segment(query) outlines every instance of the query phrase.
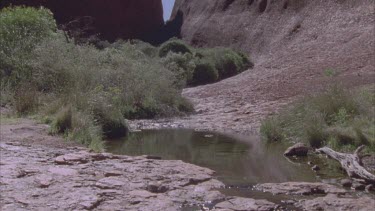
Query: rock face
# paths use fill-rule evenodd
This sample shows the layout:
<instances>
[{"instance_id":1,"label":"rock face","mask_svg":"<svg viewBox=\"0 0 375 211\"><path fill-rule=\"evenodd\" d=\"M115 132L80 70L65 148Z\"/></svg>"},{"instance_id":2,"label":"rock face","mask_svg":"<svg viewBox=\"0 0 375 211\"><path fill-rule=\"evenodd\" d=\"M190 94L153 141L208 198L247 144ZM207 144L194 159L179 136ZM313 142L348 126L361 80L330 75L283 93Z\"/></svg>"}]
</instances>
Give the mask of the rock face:
<instances>
[{"instance_id":1,"label":"rock face","mask_svg":"<svg viewBox=\"0 0 375 211\"><path fill-rule=\"evenodd\" d=\"M126 39L131 38L136 38L151 39L150 35L157 31L164 25L162 1L160 0L102 0L63 0L65 1L57 0L3 0L0 4L0 8L10 4L15 5L42 6L49 8L54 14L58 24L66 24L74 20L80 19L84 22L79 24L88 24L91 34L99 33L102 38L113 41L118 38Z\"/></svg>"},{"instance_id":2,"label":"rock face","mask_svg":"<svg viewBox=\"0 0 375 211\"><path fill-rule=\"evenodd\" d=\"M318 92L335 83L342 84L346 89L374 83L375 77L375 63L374 56L375 42L373 38L375 21L374 10L374 0L272 0L177 0L174 10L174 15L181 14L182 18L181 37L196 46L229 46L239 49L248 53L255 64L254 68L244 72L237 76L209 85L185 89L183 95L193 101L197 114L186 120L182 124L195 128L213 129L222 131L251 133L257 131L259 127L259 121L269 114L276 112L281 107L302 95ZM334 77L325 76L325 70L332 70L336 73ZM226 110L236 110L236 112L225 113Z\"/></svg>"},{"instance_id":3,"label":"rock face","mask_svg":"<svg viewBox=\"0 0 375 211\"><path fill-rule=\"evenodd\" d=\"M172 14L176 15L179 13L183 13L183 22L181 34L184 39L195 45L202 46L214 46L218 45L233 46L239 48L255 55L276 53L274 51L287 46L297 41L306 48L316 44L318 48L325 49L335 44L335 42L323 46L321 41L339 41L343 39L350 41L356 33L359 36L365 36L366 30L370 31L369 25L374 22L371 19L374 0L360 0L354 2L350 0L335 1L331 0L330 1L320 0L316 1L302 0L282 0L278 1L266 0L219 0L215 1L207 0L176 0L175 8ZM358 15L363 17L354 21L353 18ZM366 29L362 32L352 27L354 27ZM354 15L355 11L360 11L361 14ZM330 34L336 34L337 36L331 38Z\"/></svg>"}]
</instances>

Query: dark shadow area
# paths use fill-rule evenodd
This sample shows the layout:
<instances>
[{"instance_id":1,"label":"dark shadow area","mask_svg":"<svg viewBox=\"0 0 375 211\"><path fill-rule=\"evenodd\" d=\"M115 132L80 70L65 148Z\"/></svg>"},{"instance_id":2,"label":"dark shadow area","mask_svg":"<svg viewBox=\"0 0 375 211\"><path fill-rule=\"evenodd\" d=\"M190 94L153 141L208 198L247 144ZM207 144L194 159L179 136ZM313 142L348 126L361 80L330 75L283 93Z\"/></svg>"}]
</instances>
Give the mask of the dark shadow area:
<instances>
[{"instance_id":1,"label":"dark shadow area","mask_svg":"<svg viewBox=\"0 0 375 211\"><path fill-rule=\"evenodd\" d=\"M268 0L261 0L261 2L259 4L259 12L263 13L266 9L268 4Z\"/></svg>"},{"instance_id":2,"label":"dark shadow area","mask_svg":"<svg viewBox=\"0 0 375 211\"><path fill-rule=\"evenodd\" d=\"M157 45L163 43L171 38L175 37L177 38L181 38L181 28L183 23L184 17L184 13L180 10L178 10L174 18L168 21L157 31L149 36L144 38L143 40L151 43L152 44Z\"/></svg>"},{"instance_id":3,"label":"dark shadow area","mask_svg":"<svg viewBox=\"0 0 375 211\"><path fill-rule=\"evenodd\" d=\"M235 0L225 0L222 8L222 11L226 11L229 7Z\"/></svg>"}]
</instances>

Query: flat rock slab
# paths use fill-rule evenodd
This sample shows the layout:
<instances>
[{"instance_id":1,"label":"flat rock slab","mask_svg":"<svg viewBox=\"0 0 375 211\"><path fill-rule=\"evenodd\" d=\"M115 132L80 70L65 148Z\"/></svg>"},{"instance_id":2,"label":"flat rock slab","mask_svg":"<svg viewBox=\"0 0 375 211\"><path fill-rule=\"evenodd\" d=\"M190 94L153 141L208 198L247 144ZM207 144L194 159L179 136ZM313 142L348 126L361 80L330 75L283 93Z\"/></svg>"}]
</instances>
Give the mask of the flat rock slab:
<instances>
[{"instance_id":1,"label":"flat rock slab","mask_svg":"<svg viewBox=\"0 0 375 211\"><path fill-rule=\"evenodd\" d=\"M367 211L374 210L375 208L375 201L374 199L369 197L351 198L341 198L334 194L330 194L324 197L321 197L310 200L304 200L300 202L297 203L296 206L304 210L330 210L351 211L355 210L356 211Z\"/></svg>"},{"instance_id":2,"label":"flat rock slab","mask_svg":"<svg viewBox=\"0 0 375 211\"><path fill-rule=\"evenodd\" d=\"M248 198L236 198L230 200L219 203L215 206L215 210L220 211L228 210L237 211L247 210L248 211L269 211L277 209L278 205L275 204L271 202L264 200L256 200Z\"/></svg>"},{"instance_id":3,"label":"flat rock slab","mask_svg":"<svg viewBox=\"0 0 375 211\"><path fill-rule=\"evenodd\" d=\"M340 194L344 194L348 192L345 189L339 188L333 185L322 183L297 182L287 182L285 183L268 183L260 184L255 186L256 189L261 191L271 193L275 195L281 194L294 195L304 195L325 194L331 193Z\"/></svg>"},{"instance_id":4,"label":"flat rock slab","mask_svg":"<svg viewBox=\"0 0 375 211\"><path fill-rule=\"evenodd\" d=\"M4 211L11 210L138 210L179 210L183 204L202 204L208 201L223 201L220 206L224 209L241 210L254 207L260 210L276 206L274 204L263 200L243 199L231 198L229 203L225 203L226 197L217 190L225 185L212 177L215 171L179 161L159 160L143 156L135 157L114 155L107 153L93 153L86 151L82 151L82 148L69 148L65 149L43 146L25 145L21 142L17 142L15 146L11 144L6 144L0 140L1 169L0 174L0 185L1 191L0 210Z\"/></svg>"}]
</instances>

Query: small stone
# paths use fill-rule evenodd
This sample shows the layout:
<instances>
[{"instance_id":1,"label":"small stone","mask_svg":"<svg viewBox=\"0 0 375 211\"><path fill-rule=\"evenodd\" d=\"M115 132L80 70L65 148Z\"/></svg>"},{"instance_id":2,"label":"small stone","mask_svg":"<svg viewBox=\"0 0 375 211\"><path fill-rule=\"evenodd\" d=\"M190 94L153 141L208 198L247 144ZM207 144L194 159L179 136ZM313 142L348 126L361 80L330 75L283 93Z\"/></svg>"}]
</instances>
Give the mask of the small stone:
<instances>
[{"instance_id":1,"label":"small stone","mask_svg":"<svg viewBox=\"0 0 375 211\"><path fill-rule=\"evenodd\" d=\"M341 185L344 187L351 187L352 185L352 181L349 179L344 179L340 181Z\"/></svg>"},{"instance_id":2,"label":"small stone","mask_svg":"<svg viewBox=\"0 0 375 211\"><path fill-rule=\"evenodd\" d=\"M311 166L311 165L315 164L311 161L307 162L307 164Z\"/></svg>"},{"instance_id":3,"label":"small stone","mask_svg":"<svg viewBox=\"0 0 375 211\"><path fill-rule=\"evenodd\" d=\"M71 164L69 162L65 161L64 156L59 156L55 158L54 162L59 165L66 165Z\"/></svg>"},{"instance_id":4,"label":"small stone","mask_svg":"<svg viewBox=\"0 0 375 211\"><path fill-rule=\"evenodd\" d=\"M315 164L312 168L313 171L319 171L320 169L320 167L316 165Z\"/></svg>"},{"instance_id":5,"label":"small stone","mask_svg":"<svg viewBox=\"0 0 375 211\"><path fill-rule=\"evenodd\" d=\"M83 200L79 203L84 209L91 210L95 208L99 205L102 200L102 199L96 196L85 196L80 200Z\"/></svg>"},{"instance_id":6,"label":"small stone","mask_svg":"<svg viewBox=\"0 0 375 211\"><path fill-rule=\"evenodd\" d=\"M203 136L206 138L212 138L214 136L211 134L207 134Z\"/></svg>"},{"instance_id":7,"label":"small stone","mask_svg":"<svg viewBox=\"0 0 375 211\"><path fill-rule=\"evenodd\" d=\"M305 144L301 143L298 143L288 148L284 153L285 156L307 156L307 154L309 149Z\"/></svg>"},{"instance_id":8,"label":"small stone","mask_svg":"<svg viewBox=\"0 0 375 211\"><path fill-rule=\"evenodd\" d=\"M53 180L53 178L51 176L47 175L40 175L36 178L35 182L36 182L38 187L42 188L46 188L50 186L52 184Z\"/></svg>"},{"instance_id":9,"label":"small stone","mask_svg":"<svg viewBox=\"0 0 375 211\"><path fill-rule=\"evenodd\" d=\"M370 192L375 190L374 185L370 184L366 186L365 189L366 192Z\"/></svg>"},{"instance_id":10,"label":"small stone","mask_svg":"<svg viewBox=\"0 0 375 211\"><path fill-rule=\"evenodd\" d=\"M352 185L352 188L355 190L361 190L359 191L365 190L365 188L366 186L362 184L356 183Z\"/></svg>"}]
</instances>

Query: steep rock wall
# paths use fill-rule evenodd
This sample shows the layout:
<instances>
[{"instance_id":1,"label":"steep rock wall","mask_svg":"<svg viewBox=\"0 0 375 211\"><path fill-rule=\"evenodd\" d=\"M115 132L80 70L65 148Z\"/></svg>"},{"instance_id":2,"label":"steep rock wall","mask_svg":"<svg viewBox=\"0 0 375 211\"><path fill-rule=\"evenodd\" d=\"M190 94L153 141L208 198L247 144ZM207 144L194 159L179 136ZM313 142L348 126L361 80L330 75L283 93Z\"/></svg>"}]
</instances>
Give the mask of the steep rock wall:
<instances>
[{"instance_id":1,"label":"steep rock wall","mask_svg":"<svg viewBox=\"0 0 375 211\"><path fill-rule=\"evenodd\" d=\"M355 53L362 54L369 54L374 48L374 41L372 37L374 33L374 0L253 0L177 0L172 17L179 11L183 13L183 24L181 30L181 35L183 39L197 46L230 46L241 49L251 54L253 58L269 57L270 54L289 53L296 51L304 52L308 51L323 54L317 55L323 58L328 54L344 54L348 56Z\"/></svg>"},{"instance_id":2,"label":"steep rock wall","mask_svg":"<svg viewBox=\"0 0 375 211\"><path fill-rule=\"evenodd\" d=\"M50 9L54 14L58 24L65 24L77 19L84 17L87 18L86 22L90 22L90 34L99 33L102 38L113 41L118 38L126 39L133 38L137 38L152 39L151 34L159 30L164 25L163 14L162 0L4 0L0 2L0 8L10 5L44 6Z\"/></svg>"}]
</instances>

